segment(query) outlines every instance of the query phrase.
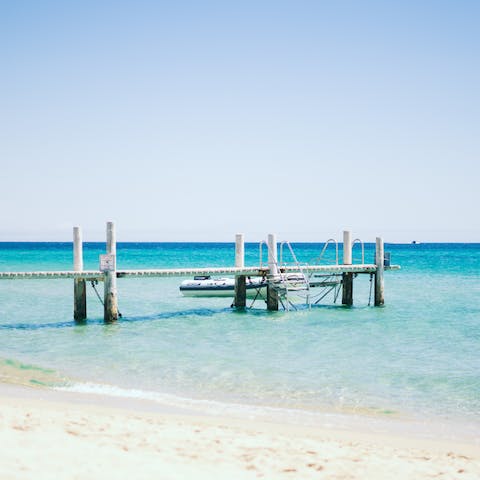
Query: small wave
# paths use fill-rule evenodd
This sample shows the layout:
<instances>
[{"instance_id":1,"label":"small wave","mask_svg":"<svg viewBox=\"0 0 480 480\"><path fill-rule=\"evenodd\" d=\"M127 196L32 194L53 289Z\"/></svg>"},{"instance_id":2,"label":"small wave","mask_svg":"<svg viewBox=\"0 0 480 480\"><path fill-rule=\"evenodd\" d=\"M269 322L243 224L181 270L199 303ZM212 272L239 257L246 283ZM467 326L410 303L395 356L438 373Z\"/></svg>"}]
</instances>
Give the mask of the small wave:
<instances>
[{"instance_id":1,"label":"small wave","mask_svg":"<svg viewBox=\"0 0 480 480\"><path fill-rule=\"evenodd\" d=\"M124 388L113 385L85 382L76 383L55 387L55 390L88 394L103 395L114 397L152 401L160 405L173 408L186 410L192 413L200 413L212 415L247 416L252 418L272 416L276 416L284 422L288 417L292 420L298 420L299 416L306 415L307 417L330 418L340 415L324 412L314 412L277 407L224 402L216 400L198 399L188 398L166 393L145 390Z\"/></svg>"},{"instance_id":2,"label":"small wave","mask_svg":"<svg viewBox=\"0 0 480 480\"><path fill-rule=\"evenodd\" d=\"M329 429L375 433L403 435L407 434L422 438L439 438L479 442L478 430L470 425L445 422L440 422L436 419L428 419L416 420L397 417L393 411L367 411L352 413L305 410L288 408L224 402L216 400L193 399L170 394L152 391L119 387L114 385L78 382L64 385L56 385L53 390L153 402L158 405L161 413L169 413L173 412L193 415L222 416L240 419L245 419Z\"/></svg>"}]
</instances>

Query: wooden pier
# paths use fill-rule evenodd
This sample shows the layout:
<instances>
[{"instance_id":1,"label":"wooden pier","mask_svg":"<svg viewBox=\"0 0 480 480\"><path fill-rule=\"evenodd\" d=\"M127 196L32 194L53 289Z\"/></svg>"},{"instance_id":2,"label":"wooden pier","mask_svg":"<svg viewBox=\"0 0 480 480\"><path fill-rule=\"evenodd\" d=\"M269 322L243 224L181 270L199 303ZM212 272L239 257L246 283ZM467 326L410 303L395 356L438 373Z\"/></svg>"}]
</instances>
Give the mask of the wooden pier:
<instances>
[{"instance_id":1,"label":"wooden pier","mask_svg":"<svg viewBox=\"0 0 480 480\"><path fill-rule=\"evenodd\" d=\"M275 234L270 234L266 243L268 248L268 265L244 266L244 234L236 234L235 245L235 267L213 267L191 268L122 270L116 268L116 244L115 227L113 222L107 222L106 254L100 256L100 270L83 270L83 246L81 229L75 226L73 230L73 270L65 271L0 272L0 280L55 279L74 279L74 320L83 321L87 318L86 281L104 282L104 321L108 323L115 322L119 316L118 309L117 278L156 277L229 276L235 276L235 290L233 306L239 308L246 308L246 277L259 276L267 279L267 295L266 302L268 310L279 310L279 293L275 285L288 273L335 275L341 276L342 294L342 304L349 306L353 304L353 279L358 274L369 274L375 277L374 306L384 306L384 270L399 270L399 265L385 265L383 238L376 237L375 264L353 264L351 233L345 230L343 240L343 264L309 265L280 265L277 258L277 243Z\"/></svg>"}]
</instances>

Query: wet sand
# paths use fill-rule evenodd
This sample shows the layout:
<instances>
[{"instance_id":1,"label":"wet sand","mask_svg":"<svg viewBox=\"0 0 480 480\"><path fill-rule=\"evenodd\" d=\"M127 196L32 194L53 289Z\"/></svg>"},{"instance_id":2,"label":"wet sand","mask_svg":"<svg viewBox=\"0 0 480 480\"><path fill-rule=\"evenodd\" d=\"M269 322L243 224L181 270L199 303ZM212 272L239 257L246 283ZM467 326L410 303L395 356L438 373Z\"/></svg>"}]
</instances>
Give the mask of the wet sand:
<instances>
[{"instance_id":1,"label":"wet sand","mask_svg":"<svg viewBox=\"0 0 480 480\"><path fill-rule=\"evenodd\" d=\"M388 435L290 425L282 423L219 416L191 414L174 410L157 412L146 402L91 395L63 392L2 383L0 387L1 412L0 417L0 478L17 479L134 478L191 479L277 479L281 478L304 479L322 478L341 479L429 478L480 479L480 448L474 444L428 440Z\"/></svg>"}]
</instances>

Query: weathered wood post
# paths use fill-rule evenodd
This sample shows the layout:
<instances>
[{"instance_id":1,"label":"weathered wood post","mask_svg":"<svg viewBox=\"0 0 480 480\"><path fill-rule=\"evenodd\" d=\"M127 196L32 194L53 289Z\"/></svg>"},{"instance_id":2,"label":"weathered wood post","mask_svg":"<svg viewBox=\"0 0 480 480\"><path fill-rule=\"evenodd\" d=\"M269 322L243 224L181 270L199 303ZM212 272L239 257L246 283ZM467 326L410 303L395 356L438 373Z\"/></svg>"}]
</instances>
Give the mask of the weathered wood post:
<instances>
[{"instance_id":1,"label":"weathered wood post","mask_svg":"<svg viewBox=\"0 0 480 480\"><path fill-rule=\"evenodd\" d=\"M375 294L374 305L376 306L380 306L384 305L384 242L381 237L377 237L376 240L375 261L376 267L374 296Z\"/></svg>"},{"instance_id":2,"label":"weathered wood post","mask_svg":"<svg viewBox=\"0 0 480 480\"><path fill-rule=\"evenodd\" d=\"M84 321L87 317L86 288L86 282L84 278L74 278L74 320L80 322ZM79 272L83 271L83 248L81 228L77 226L73 228L73 268L75 272Z\"/></svg>"},{"instance_id":3,"label":"weathered wood post","mask_svg":"<svg viewBox=\"0 0 480 480\"><path fill-rule=\"evenodd\" d=\"M268 249L268 264L269 272L267 288L267 309L273 311L277 311L279 307L278 291L272 286L272 280L276 278L279 273L278 269L277 256L277 243L275 234L269 234L267 243Z\"/></svg>"},{"instance_id":4,"label":"weathered wood post","mask_svg":"<svg viewBox=\"0 0 480 480\"><path fill-rule=\"evenodd\" d=\"M105 260L105 266L102 270L104 271L104 321L107 323L115 322L118 318L117 292L116 283L116 242L115 227L113 222L107 222L107 228L106 232L107 236L106 241L106 250L107 254Z\"/></svg>"},{"instance_id":5,"label":"weathered wood post","mask_svg":"<svg viewBox=\"0 0 480 480\"><path fill-rule=\"evenodd\" d=\"M237 308L242 308L246 307L246 279L245 275L236 275L235 280L235 289L234 306ZM243 268L245 265L244 242L244 234L236 234L235 239L235 267L239 268Z\"/></svg>"},{"instance_id":6,"label":"weathered wood post","mask_svg":"<svg viewBox=\"0 0 480 480\"><path fill-rule=\"evenodd\" d=\"M349 306L353 305L353 273L343 273L342 278L342 304ZM343 231L343 265L352 265L352 248L351 231Z\"/></svg>"}]
</instances>

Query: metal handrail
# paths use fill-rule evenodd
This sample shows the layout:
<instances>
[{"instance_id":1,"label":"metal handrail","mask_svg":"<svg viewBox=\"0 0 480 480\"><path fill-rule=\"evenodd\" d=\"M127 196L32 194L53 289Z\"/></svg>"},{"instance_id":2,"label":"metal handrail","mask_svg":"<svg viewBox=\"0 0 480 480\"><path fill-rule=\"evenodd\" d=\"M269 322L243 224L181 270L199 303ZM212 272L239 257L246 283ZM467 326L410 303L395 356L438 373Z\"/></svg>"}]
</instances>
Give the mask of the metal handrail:
<instances>
[{"instance_id":1,"label":"metal handrail","mask_svg":"<svg viewBox=\"0 0 480 480\"><path fill-rule=\"evenodd\" d=\"M311 306L310 301L310 277L306 275L301 265L296 256L291 243L287 241L283 241L280 245L280 264L283 265L283 246L286 244L294 261L295 265L301 273L302 282L306 291L306 300L309 307ZM285 294L287 309L290 302L288 296L289 298L289 290L291 290L296 282L290 280L289 275L285 274L281 274L281 282L285 287Z\"/></svg>"},{"instance_id":2,"label":"metal handrail","mask_svg":"<svg viewBox=\"0 0 480 480\"><path fill-rule=\"evenodd\" d=\"M268 248L268 246L265 240L261 240L259 243L259 258L260 268L263 268L263 247L262 249L263 244L267 245L267 250Z\"/></svg>"},{"instance_id":3,"label":"metal handrail","mask_svg":"<svg viewBox=\"0 0 480 480\"><path fill-rule=\"evenodd\" d=\"M339 257L339 253L338 242L334 239L331 238L326 241L319 256L318 257L314 259L312 263L319 263L328 247L331 243L335 244L335 264L338 265Z\"/></svg>"},{"instance_id":4,"label":"metal handrail","mask_svg":"<svg viewBox=\"0 0 480 480\"><path fill-rule=\"evenodd\" d=\"M363 241L357 238L358 239L353 240L352 245L352 249L353 251L353 246L357 243L359 243L361 246L361 263L363 264L365 263L364 259L365 255L364 249L364 245ZM352 264L353 262L353 256L352 258Z\"/></svg>"},{"instance_id":5,"label":"metal handrail","mask_svg":"<svg viewBox=\"0 0 480 480\"><path fill-rule=\"evenodd\" d=\"M288 247L294 261L295 265L299 267L300 269L300 264L297 258L289 241L282 241L280 244L280 259L279 263L281 264L285 263L283 261L283 246L286 244Z\"/></svg>"},{"instance_id":6,"label":"metal handrail","mask_svg":"<svg viewBox=\"0 0 480 480\"><path fill-rule=\"evenodd\" d=\"M267 251L270 252L270 248L268 244L265 240L261 240L259 244L260 265L260 268L263 269L263 245L264 243L267 247ZM277 271L280 272L278 261L279 260L275 260L274 263L275 266ZM275 255L271 255L273 259L274 257L275 259ZM267 261L267 265L268 267L268 263Z\"/></svg>"}]
</instances>

